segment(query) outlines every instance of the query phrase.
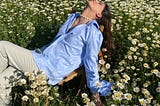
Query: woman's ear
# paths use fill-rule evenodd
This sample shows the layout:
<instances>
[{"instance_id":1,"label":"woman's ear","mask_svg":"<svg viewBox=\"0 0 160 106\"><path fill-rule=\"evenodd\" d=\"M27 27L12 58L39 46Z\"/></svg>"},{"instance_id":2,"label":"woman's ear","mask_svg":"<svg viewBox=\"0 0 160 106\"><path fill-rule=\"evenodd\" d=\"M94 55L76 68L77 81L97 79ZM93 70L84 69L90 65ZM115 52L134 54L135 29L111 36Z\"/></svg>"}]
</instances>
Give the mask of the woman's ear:
<instances>
[{"instance_id":1,"label":"woman's ear","mask_svg":"<svg viewBox=\"0 0 160 106\"><path fill-rule=\"evenodd\" d=\"M101 19L102 15L101 13L97 13L96 15L99 19L100 17Z\"/></svg>"}]
</instances>

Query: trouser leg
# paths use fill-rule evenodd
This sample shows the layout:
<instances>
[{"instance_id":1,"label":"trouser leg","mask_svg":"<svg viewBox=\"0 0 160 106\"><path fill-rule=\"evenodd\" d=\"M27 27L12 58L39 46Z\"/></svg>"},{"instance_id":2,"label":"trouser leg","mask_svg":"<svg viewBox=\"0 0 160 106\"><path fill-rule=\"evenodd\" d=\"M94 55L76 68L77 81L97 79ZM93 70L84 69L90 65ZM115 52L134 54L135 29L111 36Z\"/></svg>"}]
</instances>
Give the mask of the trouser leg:
<instances>
[{"instance_id":1,"label":"trouser leg","mask_svg":"<svg viewBox=\"0 0 160 106\"><path fill-rule=\"evenodd\" d=\"M12 80L10 79L18 78L18 77L17 73L19 73L15 71L18 71L16 69L12 67L9 67L6 69L1 73L0 74L0 103L1 101L0 106L11 106L11 102L12 98L10 97L12 97L10 93L11 93L12 85L14 83L9 82Z\"/></svg>"},{"instance_id":2,"label":"trouser leg","mask_svg":"<svg viewBox=\"0 0 160 106\"><path fill-rule=\"evenodd\" d=\"M9 84L9 80L7 78L11 76L17 77L14 75L14 71L17 70L17 69L22 71L23 72L28 72L37 71L38 69L38 68L35 63L33 59L31 51L24 48L18 46L14 44L7 41L0 41L0 88L0 95L3 100L6 103L4 104L8 104L10 100L10 96L9 94L11 90L11 84Z\"/></svg>"},{"instance_id":3,"label":"trouser leg","mask_svg":"<svg viewBox=\"0 0 160 106\"><path fill-rule=\"evenodd\" d=\"M31 51L27 49L23 48L12 43L7 41L0 41L0 72L1 72L7 68L9 66L11 66L19 70L21 70L25 72L30 71L28 72L37 71L38 69L38 68L33 59Z\"/></svg>"}]
</instances>

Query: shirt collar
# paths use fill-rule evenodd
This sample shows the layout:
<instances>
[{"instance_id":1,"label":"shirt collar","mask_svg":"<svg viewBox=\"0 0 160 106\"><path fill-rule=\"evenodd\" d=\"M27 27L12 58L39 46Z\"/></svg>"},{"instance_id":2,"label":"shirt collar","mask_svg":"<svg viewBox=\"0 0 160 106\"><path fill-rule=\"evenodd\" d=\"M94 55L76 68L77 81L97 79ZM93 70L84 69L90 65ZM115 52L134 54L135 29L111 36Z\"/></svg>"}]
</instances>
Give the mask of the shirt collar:
<instances>
[{"instance_id":1,"label":"shirt collar","mask_svg":"<svg viewBox=\"0 0 160 106\"><path fill-rule=\"evenodd\" d=\"M87 25L94 24L99 30L99 25L96 20L89 20L91 21L87 22ZM80 13L75 13L75 17L74 18L78 17L79 15L80 17Z\"/></svg>"}]
</instances>

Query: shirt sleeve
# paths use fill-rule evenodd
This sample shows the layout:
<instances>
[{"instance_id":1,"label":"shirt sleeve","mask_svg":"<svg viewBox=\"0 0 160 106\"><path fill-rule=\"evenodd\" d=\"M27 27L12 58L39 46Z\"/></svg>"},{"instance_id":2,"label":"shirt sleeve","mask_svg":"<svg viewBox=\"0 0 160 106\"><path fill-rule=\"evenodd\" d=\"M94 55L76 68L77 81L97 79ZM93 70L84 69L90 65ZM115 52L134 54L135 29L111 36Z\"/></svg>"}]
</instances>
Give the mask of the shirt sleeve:
<instances>
[{"instance_id":1,"label":"shirt sleeve","mask_svg":"<svg viewBox=\"0 0 160 106\"><path fill-rule=\"evenodd\" d=\"M93 93L97 93L98 91L101 96L105 96L109 94L110 92L110 91L112 84L109 82L105 81L101 81L99 80L98 67L98 55L102 42L103 38L101 32L100 33L99 29L95 28L88 29L90 30L90 31L87 36L88 36L86 44L86 53L84 59L84 64L86 73L87 85L90 89L90 91Z\"/></svg>"}]
</instances>

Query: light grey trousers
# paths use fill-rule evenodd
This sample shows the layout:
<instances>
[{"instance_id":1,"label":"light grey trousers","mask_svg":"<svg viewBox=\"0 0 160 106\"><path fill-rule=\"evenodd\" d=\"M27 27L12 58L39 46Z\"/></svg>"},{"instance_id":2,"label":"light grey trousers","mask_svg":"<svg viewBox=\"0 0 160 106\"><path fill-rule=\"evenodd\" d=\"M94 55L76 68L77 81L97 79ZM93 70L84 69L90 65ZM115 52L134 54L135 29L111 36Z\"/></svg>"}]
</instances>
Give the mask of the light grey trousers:
<instances>
[{"instance_id":1,"label":"light grey trousers","mask_svg":"<svg viewBox=\"0 0 160 106\"><path fill-rule=\"evenodd\" d=\"M4 102L4 106L7 106L7 103L8 105L11 98L9 94L11 91L11 84L9 84L9 80L6 78L10 78L8 77L12 76L16 77L14 73L15 70L21 70L23 72L29 72L38 71L38 68L36 64L33 59L31 51L27 49L23 48L12 43L7 41L0 41L0 106L2 105L2 102Z\"/></svg>"}]
</instances>

